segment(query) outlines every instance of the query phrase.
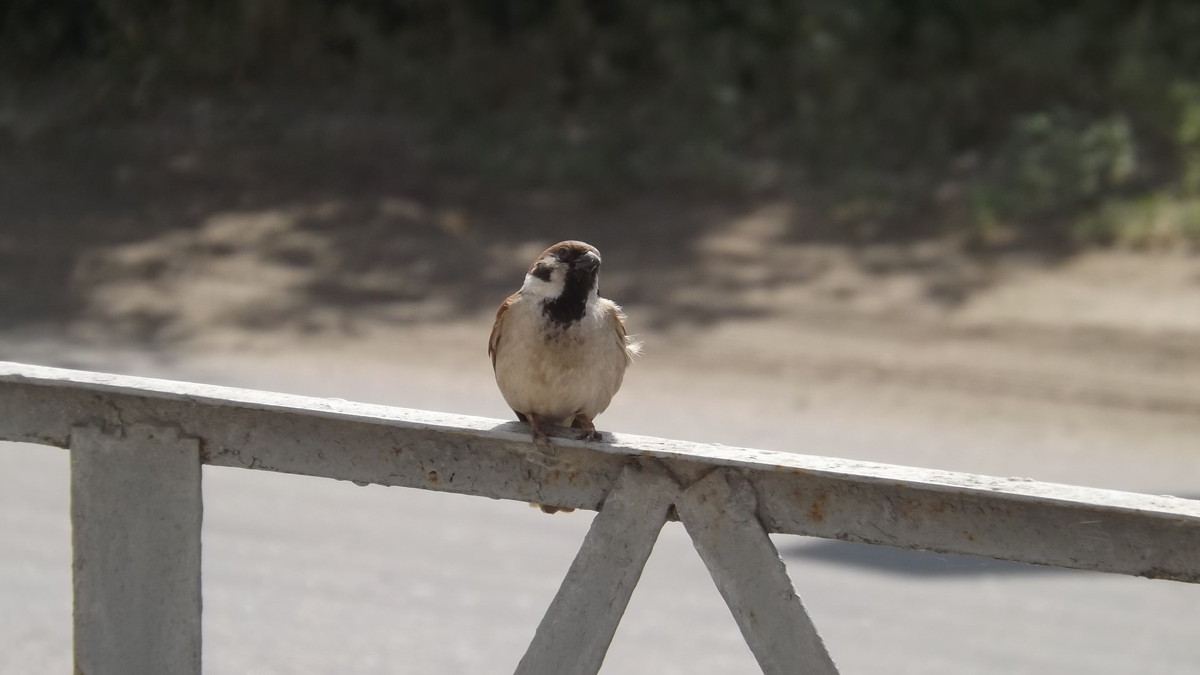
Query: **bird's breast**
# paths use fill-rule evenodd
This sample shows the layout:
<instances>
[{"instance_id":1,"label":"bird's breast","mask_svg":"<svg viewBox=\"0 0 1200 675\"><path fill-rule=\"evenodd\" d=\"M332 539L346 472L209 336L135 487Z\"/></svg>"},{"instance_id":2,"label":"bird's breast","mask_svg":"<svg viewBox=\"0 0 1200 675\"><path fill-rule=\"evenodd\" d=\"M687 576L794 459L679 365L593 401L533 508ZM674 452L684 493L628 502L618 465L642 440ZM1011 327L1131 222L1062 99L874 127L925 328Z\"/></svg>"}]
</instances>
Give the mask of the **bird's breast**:
<instances>
[{"instance_id":1,"label":"bird's breast","mask_svg":"<svg viewBox=\"0 0 1200 675\"><path fill-rule=\"evenodd\" d=\"M506 320L504 341L497 353L496 380L508 404L516 411L542 415L554 420L566 420L578 413L595 416L605 409L620 386L626 363L625 353L611 324L604 317L587 314L578 321L563 323L548 319L539 312L522 311Z\"/></svg>"}]
</instances>

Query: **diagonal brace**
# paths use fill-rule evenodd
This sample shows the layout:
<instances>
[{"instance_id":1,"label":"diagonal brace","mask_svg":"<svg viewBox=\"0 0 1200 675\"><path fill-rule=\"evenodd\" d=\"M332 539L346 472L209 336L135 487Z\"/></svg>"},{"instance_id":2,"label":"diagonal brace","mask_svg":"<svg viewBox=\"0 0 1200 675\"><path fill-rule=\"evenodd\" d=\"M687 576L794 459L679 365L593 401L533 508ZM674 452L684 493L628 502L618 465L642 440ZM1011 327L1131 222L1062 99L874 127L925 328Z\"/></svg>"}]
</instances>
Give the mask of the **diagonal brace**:
<instances>
[{"instance_id":1,"label":"diagonal brace","mask_svg":"<svg viewBox=\"0 0 1200 675\"><path fill-rule=\"evenodd\" d=\"M751 484L734 469L721 469L713 472L684 491L677 505L679 516L765 675L800 673L819 675L836 675L837 670L812 622L795 592L783 562L756 514L757 497Z\"/></svg>"},{"instance_id":2,"label":"diagonal brace","mask_svg":"<svg viewBox=\"0 0 1200 675\"><path fill-rule=\"evenodd\" d=\"M678 494L678 484L656 465L626 466L605 500L549 609L543 618L530 645L515 672L519 675L593 675L598 672L611 641L660 531Z\"/></svg>"}]
</instances>

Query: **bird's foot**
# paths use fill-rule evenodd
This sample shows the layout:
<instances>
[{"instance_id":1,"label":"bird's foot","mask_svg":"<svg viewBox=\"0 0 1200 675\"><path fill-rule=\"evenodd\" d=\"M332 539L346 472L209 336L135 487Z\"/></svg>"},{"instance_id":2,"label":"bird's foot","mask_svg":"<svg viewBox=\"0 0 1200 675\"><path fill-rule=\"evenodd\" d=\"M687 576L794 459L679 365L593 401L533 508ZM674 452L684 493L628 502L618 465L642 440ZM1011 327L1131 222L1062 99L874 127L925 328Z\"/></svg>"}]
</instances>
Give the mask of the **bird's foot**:
<instances>
[{"instance_id":1,"label":"bird's foot","mask_svg":"<svg viewBox=\"0 0 1200 675\"><path fill-rule=\"evenodd\" d=\"M542 448L546 451L552 451L552 445L549 437L545 430L545 423L538 415L532 414L524 415L517 413L522 419L530 424L531 436L535 447ZM559 512L571 513L576 509L569 507L564 507L552 506L535 502L529 502L530 506L540 509L543 513L552 514Z\"/></svg>"},{"instance_id":2,"label":"bird's foot","mask_svg":"<svg viewBox=\"0 0 1200 675\"><path fill-rule=\"evenodd\" d=\"M545 423L538 415L533 414L526 415L530 428L532 441L535 446L549 450L553 448L549 437L545 429Z\"/></svg>"},{"instance_id":3,"label":"bird's foot","mask_svg":"<svg viewBox=\"0 0 1200 675\"><path fill-rule=\"evenodd\" d=\"M580 414L575 417L572 423L572 428L579 429L580 433L576 438L580 440L589 441L596 441L602 439L602 435L595 427L591 419L584 415Z\"/></svg>"}]
</instances>

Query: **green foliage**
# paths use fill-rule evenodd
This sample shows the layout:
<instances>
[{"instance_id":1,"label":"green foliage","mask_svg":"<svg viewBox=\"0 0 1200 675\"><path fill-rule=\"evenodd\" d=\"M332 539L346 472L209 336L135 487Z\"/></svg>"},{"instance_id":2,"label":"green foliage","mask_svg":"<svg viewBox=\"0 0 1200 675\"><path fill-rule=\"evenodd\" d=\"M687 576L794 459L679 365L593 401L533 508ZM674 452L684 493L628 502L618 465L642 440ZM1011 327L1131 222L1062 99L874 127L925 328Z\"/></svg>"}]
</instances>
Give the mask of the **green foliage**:
<instances>
[{"instance_id":1,"label":"green foliage","mask_svg":"<svg viewBox=\"0 0 1200 675\"><path fill-rule=\"evenodd\" d=\"M1177 126L1176 140L1179 148L1181 169L1180 184L1181 191L1187 196L1200 196L1200 82L1180 82L1173 91L1179 107L1179 120Z\"/></svg>"},{"instance_id":2,"label":"green foliage","mask_svg":"<svg viewBox=\"0 0 1200 675\"><path fill-rule=\"evenodd\" d=\"M1012 130L1003 140L996 152L991 180L987 184L989 193L986 197L994 211L1017 216L1040 214L1066 208L1074 208L1092 203L1129 186L1138 174L1137 146L1130 125L1123 116L1091 121L1065 113L1035 113L1017 119Z\"/></svg>"},{"instance_id":3,"label":"green foliage","mask_svg":"<svg viewBox=\"0 0 1200 675\"><path fill-rule=\"evenodd\" d=\"M927 234L947 227L1028 239L1051 233L1059 241L1125 241L1119 231L1130 204L1190 203L1200 192L1200 4L1190 0L1073 0L1053 3L851 0L820 2L813 0L608 0L169 0L12 0L0 14L0 68L29 79L73 63L100 64L113 82L140 94L196 84L298 81L307 84L351 83L391 93L443 152L442 160L516 182L589 185L685 183L736 189L786 191L815 185L834 196L830 214L872 214L838 217L853 232Z\"/></svg>"},{"instance_id":4,"label":"green foliage","mask_svg":"<svg viewBox=\"0 0 1200 675\"><path fill-rule=\"evenodd\" d=\"M1085 213L1075 220L1072 235L1080 242L1104 242L1142 249L1171 250L1192 247L1200 240L1200 198L1181 198L1176 194L1158 192L1125 199L1117 198L1104 201L1099 207Z\"/></svg>"}]
</instances>

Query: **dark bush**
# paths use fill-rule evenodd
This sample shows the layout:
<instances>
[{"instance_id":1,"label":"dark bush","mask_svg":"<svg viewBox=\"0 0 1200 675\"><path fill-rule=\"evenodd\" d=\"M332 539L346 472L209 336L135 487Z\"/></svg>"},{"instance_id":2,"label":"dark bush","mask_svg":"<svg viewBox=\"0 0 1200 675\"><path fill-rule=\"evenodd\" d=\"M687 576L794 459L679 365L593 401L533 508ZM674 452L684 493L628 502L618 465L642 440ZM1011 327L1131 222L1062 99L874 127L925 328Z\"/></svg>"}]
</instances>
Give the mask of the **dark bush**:
<instances>
[{"instance_id":1,"label":"dark bush","mask_svg":"<svg viewBox=\"0 0 1200 675\"><path fill-rule=\"evenodd\" d=\"M424 120L448 160L524 182L718 185L740 190L788 190L818 186L835 200L869 193L910 230L924 235L940 228L1023 238L1050 231L1060 240L1117 238L1098 210L1120 204L1186 202L1200 197L1200 3L1189 0L1081 0L1050 3L930 0L759 1L435 0L108 0L12 0L0 14L0 58L6 71L20 82L81 63L98 64L112 81L142 91L227 83L269 83L296 77L316 84L354 82L395 92L414 119ZM1187 239L1200 226L1184 219L1173 226Z\"/></svg>"}]
</instances>

